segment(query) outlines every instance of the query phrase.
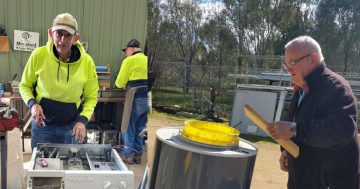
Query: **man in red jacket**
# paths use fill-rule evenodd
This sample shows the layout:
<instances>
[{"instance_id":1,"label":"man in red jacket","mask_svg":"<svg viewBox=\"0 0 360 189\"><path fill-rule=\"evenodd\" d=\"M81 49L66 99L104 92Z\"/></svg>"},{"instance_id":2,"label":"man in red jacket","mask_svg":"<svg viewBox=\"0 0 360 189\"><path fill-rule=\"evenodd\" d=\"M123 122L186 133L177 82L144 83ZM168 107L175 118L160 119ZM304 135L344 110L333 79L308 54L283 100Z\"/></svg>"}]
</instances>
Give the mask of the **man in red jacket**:
<instances>
[{"instance_id":1,"label":"man in red jacket","mask_svg":"<svg viewBox=\"0 0 360 189\"><path fill-rule=\"evenodd\" d=\"M295 92L291 103L290 108L284 121L275 122L268 130L271 135L277 139L290 139L300 146L300 157L294 158L283 149L279 160L281 169L288 172L288 189L359 189L359 148L356 125L357 115L356 101L352 91L347 81L342 77L327 68L319 45L314 39L308 36L300 36L287 43L285 47L285 61L284 66L291 75L291 80L293 84L299 86L299 90Z\"/></svg>"}]
</instances>

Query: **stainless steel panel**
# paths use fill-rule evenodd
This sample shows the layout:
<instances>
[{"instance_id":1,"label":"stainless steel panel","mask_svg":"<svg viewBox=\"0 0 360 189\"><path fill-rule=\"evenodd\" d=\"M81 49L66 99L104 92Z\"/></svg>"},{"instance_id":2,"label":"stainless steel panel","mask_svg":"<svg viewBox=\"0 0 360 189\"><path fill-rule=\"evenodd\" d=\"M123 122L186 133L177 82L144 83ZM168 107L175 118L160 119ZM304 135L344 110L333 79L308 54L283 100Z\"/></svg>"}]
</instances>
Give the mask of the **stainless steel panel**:
<instances>
[{"instance_id":1,"label":"stainless steel panel","mask_svg":"<svg viewBox=\"0 0 360 189\"><path fill-rule=\"evenodd\" d=\"M158 130L155 151L155 156L150 181L150 189L181 189L185 188L190 189L197 189L201 188L212 189L246 189L250 188L251 180L257 152L257 148L247 141L241 140L237 149L232 149L222 150L218 148L208 147L208 148L203 145L195 145L184 141L179 138L178 133L180 128L164 128Z\"/></svg>"}]
</instances>

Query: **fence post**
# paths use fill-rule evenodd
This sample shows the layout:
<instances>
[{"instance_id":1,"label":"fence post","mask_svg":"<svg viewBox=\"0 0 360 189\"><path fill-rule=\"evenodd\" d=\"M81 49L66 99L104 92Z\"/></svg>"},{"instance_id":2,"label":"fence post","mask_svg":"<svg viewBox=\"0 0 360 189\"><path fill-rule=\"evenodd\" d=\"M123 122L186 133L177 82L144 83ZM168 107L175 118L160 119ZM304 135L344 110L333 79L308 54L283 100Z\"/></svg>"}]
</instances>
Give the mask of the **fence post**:
<instances>
[{"instance_id":1,"label":"fence post","mask_svg":"<svg viewBox=\"0 0 360 189\"><path fill-rule=\"evenodd\" d=\"M185 109L186 94L187 78L186 80L187 76L187 66L185 61L184 68L184 72L183 70L184 76L184 80L183 84L184 82L183 91L183 109Z\"/></svg>"}]
</instances>

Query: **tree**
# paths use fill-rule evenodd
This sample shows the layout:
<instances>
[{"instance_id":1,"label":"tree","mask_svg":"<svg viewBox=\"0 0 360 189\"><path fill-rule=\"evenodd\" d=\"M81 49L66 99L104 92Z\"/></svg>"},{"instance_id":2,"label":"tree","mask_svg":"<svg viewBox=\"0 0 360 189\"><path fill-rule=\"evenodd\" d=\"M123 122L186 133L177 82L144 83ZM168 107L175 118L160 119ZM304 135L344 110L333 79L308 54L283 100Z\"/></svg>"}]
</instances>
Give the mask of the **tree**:
<instances>
[{"instance_id":1,"label":"tree","mask_svg":"<svg viewBox=\"0 0 360 189\"><path fill-rule=\"evenodd\" d=\"M160 26L161 20L160 14L160 10L158 4L153 0L149 0L148 3L148 24L147 29L148 33L147 42L147 46L150 47L152 47L148 50L154 53L158 51L161 46L160 40L161 36L158 30Z\"/></svg>"},{"instance_id":2,"label":"tree","mask_svg":"<svg viewBox=\"0 0 360 189\"><path fill-rule=\"evenodd\" d=\"M217 70L213 70L218 73L215 75L207 74L212 77L206 80L218 91L224 83L221 83L222 79L227 76L223 74L223 66L233 66L236 61L236 57L238 56L238 51L237 47L238 43L234 34L226 25L226 20L220 15L216 15L201 26L199 34L202 43L205 49L205 53L203 50L202 56L207 67L212 66L216 66Z\"/></svg>"},{"instance_id":3,"label":"tree","mask_svg":"<svg viewBox=\"0 0 360 189\"><path fill-rule=\"evenodd\" d=\"M301 35L310 35L312 28L311 14L312 10L311 7L312 3L308 0L300 0L296 1L292 0L293 1L277 1L274 4L274 16L272 21L276 27L278 31L278 35L276 36L272 45L274 49L274 54L282 55L284 52L284 47L286 43L292 39Z\"/></svg>"},{"instance_id":4,"label":"tree","mask_svg":"<svg viewBox=\"0 0 360 189\"><path fill-rule=\"evenodd\" d=\"M317 23L314 31L321 44L327 64L335 68L342 68L343 73L347 72L350 65L354 66L357 65L357 60L359 56L359 48L358 48L360 41L360 15L359 11L360 6L360 2L355 0L345 0L341 1L331 0L322 0L319 4L316 19Z\"/></svg>"},{"instance_id":5,"label":"tree","mask_svg":"<svg viewBox=\"0 0 360 189\"><path fill-rule=\"evenodd\" d=\"M231 31L235 32L238 43L238 50L241 55L258 55L262 56L267 55L283 55L283 47L286 42L300 34L305 34L309 31L308 12L309 6L302 6L309 0L285 1L263 0L224 0L225 10L227 21L231 27ZM261 68L270 69L272 64L265 63L263 59L259 59L254 62L251 62L249 66L253 68L257 68L260 66L265 66ZM240 61L238 66L242 66ZM241 61L241 57L238 59Z\"/></svg>"},{"instance_id":6,"label":"tree","mask_svg":"<svg viewBox=\"0 0 360 189\"><path fill-rule=\"evenodd\" d=\"M198 6L195 2L187 1L183 2L179 0L168 0L167 3L162 5L163 13L163 24L168 30L169 37L166 39L169 43L173 45L171 50L173 51L171 54L180 59L185 60L186 65L185 76L186 74L185 85L184 91L188 92L189 88L189 79L191 75L191 71L188 66L192 64L198 48L200 43L198 32L199 30L201 18L201 12Z\"/></svg>"}]
</instances>

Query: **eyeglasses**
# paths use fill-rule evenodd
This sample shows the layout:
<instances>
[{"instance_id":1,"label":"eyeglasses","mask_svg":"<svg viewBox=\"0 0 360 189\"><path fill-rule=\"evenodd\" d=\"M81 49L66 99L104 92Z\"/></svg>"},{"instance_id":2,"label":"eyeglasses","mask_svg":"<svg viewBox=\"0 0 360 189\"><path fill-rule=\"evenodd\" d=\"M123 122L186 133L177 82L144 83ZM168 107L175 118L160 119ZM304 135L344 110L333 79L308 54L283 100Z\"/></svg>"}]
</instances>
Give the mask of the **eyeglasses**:
<instances>
[{"instance_id":1,"label":"eyeglasses","mask_svg":"<svg viewBox=\"0 0 360 189\"><path fill-rule=\"evenodd\" d=\"M287 69L293 66L304 59L305 58L311 55L313 53L308 53L310 54L307 54L303 56L291 61L287 63L284 62L282 65L285 70L289 70Z\"/></svg>"},{"instance_id":2,"label":"eyeglasses","mask_svg":"<svg viewBox=\"0 0 360 189\"><path fill-rule=\"evenodd\" d=\"M67 32L59 31L55 31L55 35L57 38L61 38L64 37L66 39L72 39L74 35L71 34Z\"/></svg>"}]
</instances>

